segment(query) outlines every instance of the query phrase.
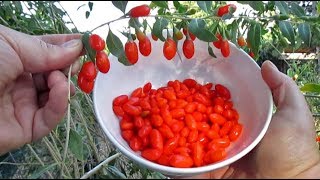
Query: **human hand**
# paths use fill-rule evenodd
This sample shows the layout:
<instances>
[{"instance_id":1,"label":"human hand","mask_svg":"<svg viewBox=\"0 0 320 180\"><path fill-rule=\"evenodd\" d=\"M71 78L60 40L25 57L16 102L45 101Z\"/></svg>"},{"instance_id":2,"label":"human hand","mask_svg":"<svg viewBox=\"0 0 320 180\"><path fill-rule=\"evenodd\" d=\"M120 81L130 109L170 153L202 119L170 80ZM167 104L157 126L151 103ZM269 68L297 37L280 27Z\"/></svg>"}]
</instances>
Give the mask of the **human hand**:
<instances>
[{"instance_id":1,"label":"human hand","mask_svg":"<svg viewBox=\"0 0 320 180\"><path fill-rule=\"evenodd\" d=\"M22 146L27 143L38 140L49 133L59 122L65 114L67 108L69 87L67 79L62 70L68 67L74 63L73 69L73 73L77 72L79 68L79 64L75 63L76 61L82 52L83 46L80 39L81 34L59 35L33 36L15 31L0 25L0 121L0 154L2 154ZM75 91L74 86L70 86L72 93Z\"/></svg>"},{"instance_id":2,"label":"human hand","mask_svg":"<svg viewBox=\"0 0 320 180\"><path fill-rule=\"evenodd\" d=\"M212 172L192 177L193 178L291 178L295 177L306 178L314 178L320 175L320 154L315 139L316 136L314 122L313 118L306 102L298 87L293 80L278 70L270 61L265 61L261 68L262 77L272 91L273 97L277 110L273 117L268 130L261 142L257 146L256 148L243 158L231 165Z\"/></svg>"}]
</instances>

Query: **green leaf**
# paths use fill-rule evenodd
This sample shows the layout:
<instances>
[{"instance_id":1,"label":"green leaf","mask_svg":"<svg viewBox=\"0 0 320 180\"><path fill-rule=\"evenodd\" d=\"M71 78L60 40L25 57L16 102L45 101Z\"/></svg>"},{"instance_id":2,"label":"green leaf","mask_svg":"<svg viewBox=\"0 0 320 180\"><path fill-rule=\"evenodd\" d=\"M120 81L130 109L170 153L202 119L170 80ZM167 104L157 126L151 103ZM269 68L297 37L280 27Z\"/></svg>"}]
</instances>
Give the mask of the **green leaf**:
<instances>
[{"instance_id":1,"label":"green leaf","mask_svg":"<svg viewBox=\"0 0 320 180\"><path fill-rule=\"evenodd\" d=\"M289 14L289 9L287 3L286 3L282 1L276 1L275 4L279 10L280 12L281 13L286 15Z\"/></svg>"},{"instance_id":2,"label":"green leaf","mask_svg":"<svg viewBox=\"0 0 320 180\"><path fill-rule=\"evenodd\" d=\"M212 42L217 40L217 39L213 33L206 29L205 28L206 23L205 22L203 19L192 19L188 26L189 31L195 35L198 39L207 42Z\"/></svg>"},{"instance_id":3,"label":"green leaf","mask_svg":"<svg viewBox=\"0 0 320 180\"><path fill-rule=\"evenodd\" d=\"M301 37L301 38L307 46L310 46L311 40L311 34L310 25L306 23L302 23L298 25L298 30L299 34Z\"/></svg>"},{"instance_id":4,"label":"green leaf","mask_svg":"<svg viewBox=\"0 0 320 180\"><path fill-rule=\"evenodd\" d=\"M138 18L130 18L129 22L129 26L133 28L138 28L142 27L142 24L140 23Z\"/></svg>"},{"instance_id":5,"label":"green leaf","mask_svg":"<svg viewBox=\"0 0 320 180\"><path fill-rule=\"evenodd\" d=\"M179 2L180 1L173 1L173 2L175 9L177 9L178 10L181 5Z\"/></svg>"},{"instance_id":6,"label":"green leaf","mask_svg":"<svg viewBox=\"0 0 320 180\"><path fill-rule=\"evenodd\" d=\"M109 27L109 31L106 41L107 46L110 52L110 53L119 58L122 54L123 55L124 50L123 45L120 39L112 32L110 28Z\"/></svg>"},{"instance_id":7,"label":"green leaf","mask_svg":"<svg viewBox=\"0 0 320 180\"><path fill-rule=\"evenodd\" d=\"M164 38L162 34L163 30L167 27L169 22L168 19L163 18L159 18L159 20L158 18L154 24L152 31L152 34L156 35L161 41L165 41L167 39L165 38Z\"/></svg>"},{"instance_id":8,"label":"green leaf","mask_svg":"<svg viewBox=\"0 0 320 180\"><path fill-rule=\"evenodd\" d=\"M169 179L167 177L162 174L158 172L151 172L151 179Z\"/></svg>"},{"instance_id":9,"label":"green leaf","mask_svg":"<svg viewBox=\"0 0 320 180\"><path fill-rule=\"evenodd\" d=\"M125 12L128 1L112 1L112 4L117 8L123 12L125 15Z\"/></svg>"},{"instance_id":10,"label":"green leaf","mask_svg":"<svg viewBox=\"0 0 320 180\"><path fill-rule=\"evenodd\" d=\"M237 41L238 27L237 22L235 19L230 26L231 26L230 31L231 38L230 36L231 43L232 42L236 45L237 45Z\"/></svg>"},{"instance_id":11,"label":"green leaf","mask_svg":"<svg viewBox=\"0 0 320 180\"><path fill-rule=\"evenodd\" d=\"M320 93L320 84L311 83L307 83L309 84L306 84L300 88L301 91L306 92L311 92Z\"/></svg>"},{"instance_id":12,"label":"green leaf","mask_svg":"<svg viewBox=\"0 0 320 180\"><path fill-rule=\"evenodd\" d=\"M14 4L16 8L15 8L18 12L22 12L23 10L21 3L22 2L17 1L13 1Z\"/></svg>"},{"instance_id":13,"label":"green leaf","mask_svg":"<svg viewBox=\"0 0 320 180\"><path fill-rule=\"evenodd\" d=\"M124 36L128 38L129 34L130 33L125 32L121 32ZM136 40L136 35L134 34L130 34L132 39L135 40Z\"/></svg>"},{"instance_id":14,"label":"green leaf","mask_svg":"<svg viewBox=\"0 0 320 180\"><path fill-rule=\"evenodd\" d=\"M291 9L292 13L299 17L304 16L305 16L305 12L303 8L296 3L292 2L294 3L291 3Z\"/></svg>"},{"instance_id":15,"label":"green leaf","mask_svg":"<svg viewBox=\"0 0 320 180\"><path fill-rule=\"evenodd\" d=\"M84 144L82 138L75 130L71 129L70 132L69 146L68 146L70 150L75 156L78 160L85 161L88 156L88 150L86 146Z\"/></svg>"},{"instance_id":16,"label":"green leaf","mask_svg":"<svg viewBox=\"0 0 320 180\"><path fill-rule=\"evenodd\" d=\"M248 40L251 46L251 48L253 52L253 53L257 55L259 51L259 49L261 42L261 25L258 23L252 23L248 31Z\"/></svg>"},{"instance_id":17,"label":"green leaf","mask_svg":"<svg viewBox=\"0 0 320 180\"><path fill-rule=\"evenodd\" d=\"M114 166L108 166L106 170L107 170L108 175L116 179L127 179L126 175L125 175L121 172Z\"/></svg>"},{"instance_id":18,"label":"green leaf","mask_svg":"<svg viewBox=\"0 0 320 180\"><path fill-rule=\"evenodd\" d=\"M88 12L87 10L85 15L86 17L87 20L89 18L90 14L89 10Z\"/></svg>"},{"instance_id":19,"label":"green leaf","mask_svg":"<svg viewBox=\"0 0 320 180\"><path fill-rule=\"evenodd\" d=\"M46 165L44 166L39 169L33 173L30 177L30 179L37 179L41 177L44 173L50 170L58 164L56 163L52 163L54 164Z\"/></svg>"},{"instance_id":20,"label":"green leaf","mask_svg":"<svg viewBox=\"0 0 320 180\"><path fill-rule=\"evenodd\" d=\"M197 1L197 5L204 11L208 13L209 12L211 11L212 7L212 1Z\"/></svg>"},{"instance_id":21,"label":"green leaf","mask_svg":"<svg viewBox=\"0 0 320 180\"><path fill-rule=\"evenodd\" d=\"M82 37L82 42L85 48L87 54L89 58L89 59L94 61L95 59L96 51L91 48L89 41L90 34L89 32L85 32Z\"/></svg>"},{"instance_id":22,"label":"green leaf","mask_svg":"<svg viewBox=\"0 0 320 180\"><path fill-rule=\"evenodd\" d=\"M223 20L227 20L232 18L234 16L230 13L226 13L228 14L224 14L221 18Z\"/></svg>"},{"instance_id":23,"label":"green leaf","mask_svg":"<svg viewBox=\"0 0 320 180\"><path fill-rule=\"evenodd\" d=\"M92 2L88 2L88 4L90 12L92 11L93 7L93 3Z\"/></svg>"},{"instance_id":24,"label":"green leaf","mask_svg":"<svg viewBox=\"0 0 320 180\"><path fill-rule=\"evenodd\" d=\"M189 29L193 29L197 30L200 29L204 29L206 24L204 20L202 19L192 19L189 25Z\"/></svg>"},{"instance_id":25,"label":"green leaf","mask_svg":"<svg viewBox=\"0 0 320 180\"><path fill-rule=\"evenodd\" d=\"M264 11L264 3L261 1L251 1L249 5L255 10L261 13Z\"/></svg>"},{"instance_id":26,"label":"green leaf","mask_svg":"<svg viewBox=\"0 0 320 180\"><path fill-rule=\"evenodd\" d=\"M132 65L127 58L125 54L124 50L122 50L122 54L121 54L119 58L118 56L118 61L123 64L123 65L128 66Z\"/></svg>"},{"instance_id":27,"label":"green leaf","mask_svg":"<svg viewBox=\"0 0 320 180\"><path fill-rule=\"evenodd\" d=\"M280 21L279 23L279 27L283 35L290 41L292 46L295 46L295 37L294 30L291 23L287 21Z\"/></svg>"},{"instance_id":28,"label":"green leaf","mask_svg":"<svg viewBox=\"0 0 320 180\"><path fill-rule=\"evenodd\" d=\"M159 7L167 9L169 9L167 1L152 1L152 3Z\"/></svg>"},{"instance_id":29,"label":"green leaf","mask_svg":"<svg viewBox=\"0 0 320 180\"><path fill-rule=\"evenodd\" d=\"M290 67L287 71L287 75L290 77L293 77L294 75L294 73L292 69Z\"/></svg>"},{"instance_id":30,"label":"green leaf","mask_svg":"<svg viewBox=\"0 0 320 180\"><path fill-rule=\"evenodd\" d=\"M188 9L186 6L182 5L178 8L178 12L181 13L185 13Z\"/></svg>"},{"instance_id":31,"label":"green leaf","mask_svg":"<svg viewBox=\"0 0 320 180\"><path fill-rule=\"evenodd\" d=\"M261 13L262 12L264 11L264 3L261 1L237 1L237 2L242 4L246 4L250 5L253 9Z\"/></svg>"},{"instance_id":32,"label":"green leaf","mask_svg":"<svg viewBox=\"0 0 320 180\"><path fill-rule=\"evenodd\" d=\"M213 57L213 58L217 58L213 51L212 47L208 45L208 51L209 55Z\"/></svg>"},{"instance_id":33,"label":"green leaf","mask_svg":"<svg viewBox=\"0 0 320 180\"><path fill-rule=\"evenodd\" d=\"M186 15L192 15L196 13L198 11L196 10L192 8L193 9L189 9L186 13Z\"/></svg>"},{"instance_id":34,"label":"green leaf","mask_svg":"<svg viewBox=\"0 0 320 180\"><path fill-rule=\"evenodd\" d=\"M144 31L146 31L148 24L147 20L145 19L144 19L142 24L143 26Z\"/></svg>"}]
</instances>

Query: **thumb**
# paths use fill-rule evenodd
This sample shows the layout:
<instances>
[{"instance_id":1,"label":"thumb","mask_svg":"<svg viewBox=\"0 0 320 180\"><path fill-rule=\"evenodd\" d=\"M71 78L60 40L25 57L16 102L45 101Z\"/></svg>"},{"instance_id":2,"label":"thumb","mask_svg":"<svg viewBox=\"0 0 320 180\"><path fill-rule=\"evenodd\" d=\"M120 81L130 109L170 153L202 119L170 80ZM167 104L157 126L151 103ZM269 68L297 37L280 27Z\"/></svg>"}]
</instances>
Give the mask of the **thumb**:
<instances>
[{"instance_id":1,"label":"thumb","mask_svg":"<svg viewBox=\"0 0 320 180\"><path fill-rule=\"evenodd\" d=\"M20 56L25 69L27 71L34 73L43 72L53 70L62 69L70 65L77 60L80 55L83 48L82 43L80 39L75 39L68 41L61 45L56 45L44 42L43 40L34 37L34 42L28 41L29 42L24 42L23 47L20 47Z\"/></svg>"},{"instance_id":2,"label":"thumb","mask_svg":"<svg viewBox=\"0 0 320 180\"><path fill-rule=\"evenodd\" d=\"M42 38L25 34L9 28L0 25L0 33L15 51L20 59L25 71L33 73L41 72L59 69L62 69L70 65L77 60L81 53L83 46L81 40L80 41L81 36L71 34L65 35L52 35L47 42L42 40ZM55 44L47 43L49 40ZM54 45L57 43L58 45Z\"/></svg>"},{"instance_id":3,"label":"thumb","mask_svg":"<svg viewBox=\"0 0 320 180\"><path fill-rule=\"evenodd\" d=\"M270 61L265 61L262 65L261 70L262 76L264 80L272 91L273 97L275 104L279 110L289 109L298 111L305 110L309 111L308 106L303 95L302 94L299 89L295 82L288 76L280 72L274 64Z\"/></svg>"}]
</instances>

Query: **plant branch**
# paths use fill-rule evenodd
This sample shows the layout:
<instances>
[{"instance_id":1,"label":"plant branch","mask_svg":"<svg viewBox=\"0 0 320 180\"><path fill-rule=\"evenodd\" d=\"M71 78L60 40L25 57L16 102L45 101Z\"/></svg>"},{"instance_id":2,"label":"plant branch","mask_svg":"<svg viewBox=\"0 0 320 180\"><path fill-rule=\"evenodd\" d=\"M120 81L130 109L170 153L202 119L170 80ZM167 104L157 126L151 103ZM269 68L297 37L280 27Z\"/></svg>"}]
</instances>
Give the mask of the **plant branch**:
<instances>
[{"instance_id":1,"label":"plant branch","mask_svg":"<svg viewBox=\"0 0 320 180\"><path fill-rule=\"evenodd\" d=\"M101 169L103 165L107 164L113 160L121 155L121 153L116 153L118 154L115 154L109 157L98 165L91 170L84 174L80 179L86 179L90 177L96 173Z\"/></svg>"},{"instance_id":2,"label":"plant branch","mask_svg":"<svg viewBox=\"0 0 320 180\"><path fill-rule=\"evenodd\" d=\"M129 18L128 16L122 16L118 18L110 21L102 24L96 27L89 32L91 32L95 31L97 29L106 25L108 25L113 22L124 19Z\"/></svg>"},{"instance_id":3,"label":"plant branch","mask_svg":"<svg viewBox=\"0 0 320 180\"><path fill-rule=\"evenodd\" d=\"M27 144L27 146L30 150L31 152L36 158L41 165L42 166L44 167L44 163L43 162L34 150L30 144ZM51 179L54 179L51 173L50 172L46 172Z\"/></svg>"},{"instance_id":4,"label":"plant branch","mask_svg":"<svg viewBox=\"0 0 320 180\"><path fill-rule=\"evenodd\" d=\"M7 26L9 27L10 26L9 23L0 16L0 20Z\"/></svg>"},{"instance_id":5,"label":"plant branch","mask_svg":"<svg viewBox=\"0 0 320 180\"><path fill-rule=\"evenodd\" d=\"M315 95L303 94L305 97L318 98L320 98L320 95Z\"/></svg>"},{"instance_id":6,"label":"plant branch","mask_svg":"<svg viewBox=\"0 0 320 180\"><path fill-rule=\"evenodd\" d=\"M68 149L69 140L70 132L70 115L71 117L70 110L70 89L71 75L72 65L70 65L68 75L68 103L67 118L66 139L64 150L62 162L63 165L64 163L67 155ZM61 177L62 175L62 170L61 172Z\"/></svg>"},{"instance_id":7,"label":"plant branch","mask_svg":"<svg viewBox=\"0 0 320 180\"><path fill-rule=\"evenodd\" d=\"M63 10L66 14L71 22L74 26L76 28L77 32L79 32L74 22L71 18L69 14L61 4L59 0L58 3Z\"/></svg>"},{"instance_id":8,"label":"plant branch","mask_svg":"<svg viewBox=\"0 0 320 180\"><path fill-rule=\"evenodd\" d=\"M282 54L272 43L268 41L269 44L281 55ZM281 60L282 58L285 62L289 67L289 68L294 69L292 67L289 63L285 58L281 57Z\"/></svg>"}]
</instances>

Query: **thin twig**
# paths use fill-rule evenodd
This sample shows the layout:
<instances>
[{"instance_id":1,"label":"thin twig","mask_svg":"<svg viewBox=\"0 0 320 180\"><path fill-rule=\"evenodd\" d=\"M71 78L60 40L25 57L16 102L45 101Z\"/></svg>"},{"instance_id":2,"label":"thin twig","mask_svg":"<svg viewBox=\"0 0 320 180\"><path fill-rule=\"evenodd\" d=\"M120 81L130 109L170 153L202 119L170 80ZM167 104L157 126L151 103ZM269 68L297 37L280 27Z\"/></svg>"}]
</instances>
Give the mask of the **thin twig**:
<instances>
[{"instance_id":1,"label":"thin twig","mask_svg":"<svg viewBox=\"0 0 320 180\"><path fill-rule=\"evenodd\" d=\"M37 165L41 165L42 167L42 164L40 163L18 163L4 162L0 162L0 165L9 165L24 166Z\"/></svg>"},{"instance_id":2,"label":"thin twig","mask_svg":"<svg viewBox=\"0 0 320 180\"><path fill-rule=\"evenodd\" d=\"M305 97L318 98L320 98L320 95L315 95L303 94Z\"/></svg>"},{"instance_id":3,"label":"thin twig","mask_svg":"<svg viewBox=\"0 0 320 180\"><path fill-rule=\"evenodd\" d=\"M42 30L45 30L40 23L34 14L32 14L32 13L29 6L28 7L24 1L23 2L25 6L25 8L26 6L29 11L31 16L33 16L36 22Z\"/></svg>"},{"instance_id":4,"label":"thin twig","mask_svg":"<svg viewBox=\"0 0 320 180\"><path fill-rule=\"evenodd\" d=\"M74 162L73 164L74 166L74 177L75 179L79 179L80 177L79 171L80 173L78 163L76 158L73 158Z\"/></svg>"},{"instance_id":5,"label":"thin twig","mask_svg":"<svg viewBox=\"0 0 320 180\"><path fill-rule=\"evenodd\" d=\"M285 58L281 57L281 60L282 58L285 62L289 67L289 68L293 69L291 65L289 63ZM282 54L272 43L268 41L269 44L280 54Z\"/></svg>"},{"instance_id":6,"label":"thin twig","mask_svg":"<svg viewBox=\"0 0 320 180\"><path fill-rule=\"evenodd\" d=\"M118 18L110 21L102 24L91 30L90 32L92 32L97 29L106 25L108 25L113 22L124 19L129 18L128 16L122 16Z\"/></svg>"},{"instance_id":7,"label":"thin twig","mask_svg":"<svg viewBox=\"0 0 320 180\"><path fill-rule=\"evenodd\" d=\"M315 117L320 117L320 114L318 113L314 114L312 114L314 118Z\"/></svg>"},{"instance_id":8,"label":"thin twig","mask_svg":"<svg viewBox=\"0 0 320 180\"><path fill-rule=\"evenodd\" d=\"M68 104L67 117L67 121L66 136L66 140L64 150L62 162L64 164L67 154L68 150L69 139L70 131L70 115L71 117L70 110L70 89L71 75L72 65L70 65L68 75ZM61 178L62 176L62 170L61 172Z\"/></svg>"},{"instance_id":9,"label":"thin twig","mask_svg":"<svg viewBox=\"0 0 320 180\"><path fill-rule=\"evenodd\" d=\"M121 155L121 153L116 153L118 154L115 154L109 157L98 165L91 170L84 174L80 179L86 179L90 177L96 173L101 169L103 165L107 164L113 160Z\"/></svg>"},{"instance_id":10,"label":"thin twig","mask_svg":"<svg viewBox=\"0 0 320 180\"><path fill-rule=\"evenodd\" d=\"M62 172L63 172L62 169L64 168L67 173L68 176L71 177L71 175L67 167L64 163L60 162L62 161L62 159L59 153L54 152L53 147L52 149L52 145L49 140L46 137L43 139L50 153L54 160L60 167ZM66 176L65 174L64 176Z\"/></svg>"},{"instance_id":11,"label":"thin twig","mask_svg":"<svg viewBox=\"0 0 320 180\"><path fill-rule=\"evenodd\" d=\"M44 163L43 162L34 150L30 144L27 144L27 146L30 150L31 152L42 166L44 167ZM47 171L48 172L46 172L51 179L54 179L51 173Z\"/></svg>"},{"instance_id":12,"label":"thin twig","mask_svg":"<svg viewBox=\"0 0 320 180\"><path fill-rule=\"evenodd\" d=\"M80 119L84 126L85 130L86 133L88 137L89 143L93 150L94 156L98 163L99 161L100 163L100 157L98 153L98 151L95 145L91 134L88 128L88 125L85 119L82 114L83 113L80 113L79 109L81 109L81 108L78 102L74 102L76 103L72 103L78 108L76 108L76 112L78 115Z\"/></svg>"},{"instance_id":13,"label":"thin twig","mask_svg":"<svg viewBox=\"0 0 320 180\"><path fill-rule=\"evenodd\" d=\"M49 135L53 143L53 145L55 148L58 153L59 151L59 150L54 137L53 136L51 131L49 134Z\"/></svg>"},{"instance_id":14,"label":"thin twig","mask_svg":"<svg viewBox=\"0 0 320 180\"><path fill-rule=\"evenodd\" d=\"M71 22L74 26L76 28L77 32L79 32L74 22L67 11L65 9L61 4L59 0L58 3L63 10L66 14Z\"/></svg>"},{"instance_id":15,"label":"thin twig","mask_svg":"<svg viewBox=\"0 0 320 180\"><path fill-rule=\"evenodd\" d=\"M9 23L0 16L0 20L7 26L10 26Z\"/></svg>"}]
</instances>

